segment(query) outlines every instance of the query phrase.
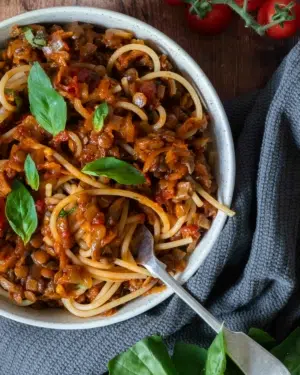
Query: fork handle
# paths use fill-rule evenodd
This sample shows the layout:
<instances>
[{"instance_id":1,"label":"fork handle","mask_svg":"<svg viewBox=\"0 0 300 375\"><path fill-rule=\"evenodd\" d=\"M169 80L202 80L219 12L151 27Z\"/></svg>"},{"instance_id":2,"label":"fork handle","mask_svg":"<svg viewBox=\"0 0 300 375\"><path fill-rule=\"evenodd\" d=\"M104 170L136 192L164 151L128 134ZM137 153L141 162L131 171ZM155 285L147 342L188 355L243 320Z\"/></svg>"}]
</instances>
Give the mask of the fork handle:
<instances>
[{"instance_id":1,"label":"fork handle","mask_svg":"<svg viewBox=\"0 0 300 375\"><path fill-rule=\"evenodd\" d=\"M190 294L171 276L168 273L161 265L159 261L157 261L146 265L144 265L152 275L158 278L162 281L168 286L187 304L216 332L219 333L222 328L222 324L207 310Z\"/></svg>"}]
</instances>

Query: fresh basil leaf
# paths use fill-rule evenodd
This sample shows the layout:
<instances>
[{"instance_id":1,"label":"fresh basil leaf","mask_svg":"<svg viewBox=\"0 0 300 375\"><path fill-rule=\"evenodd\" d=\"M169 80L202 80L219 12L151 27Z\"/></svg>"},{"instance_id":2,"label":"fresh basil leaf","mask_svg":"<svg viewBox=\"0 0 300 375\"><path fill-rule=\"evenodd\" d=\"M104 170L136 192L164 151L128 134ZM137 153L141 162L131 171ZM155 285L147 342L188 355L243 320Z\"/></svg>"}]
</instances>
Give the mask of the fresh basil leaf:
<instances>
[{"instance_id":1,"label":"fresh basil leaf","mask_svg":"<svg viewBox=\"0 0 300 375\"><path fill-rule=\"evenodd\" d=\"M93 118L93 123L94 129L95 131L99 131L103 128L104 124L104 121L107 116L109 112L109 108L106 102L104 102L97 106L97 107L94 113Z\"/></svg>"},{"instance_id":2,"label":"fresh basil leaf","mask_svg":"<svg viewBox=\"0 0 300 375\"><path fill-rule=\"evenodd\" d=\"M186 344L181 342L177 342L175 346L173 355L172 359L178 373L178 375L201 375L204 373L206 360L207 356L207 350L203 349L196 345Z\"/></svg>"},{"instance_id":3,"label":"fresh basil leaf","mask_svg":"<svg viewBox=\"0 0 300 375\"><path fill-rule=\"evenodd\" d=\"M103 157L85 165L85 166L82 170L83 173L94 176L103 176L114 179L116 181L121 184L132 185L141 184L145 182L145 178L142 173L130 164L126 162L120 160L113 157Z\"/></svg>"},{"instance_id":4,"label":"fresh basil leaf","mask_svg":"<svg viewBox=\"0 0 300 375\"><path fill-rule=\"evenodd\" d=\"M65 129L67 117L67 107L64 98L57 92L53 88L50 79L42 68L39 63L35 62L29 73L28 82L28 89L30 106L30 110L39 124L43 128L54 136Z\"/></svg>"},{"instance_id":5,"label":"fresh basil leaf","mask_svg":"<svg viewBox=\"0 0 300 375\"><path fill-rule=\"evenodd\" d=\"M38 33L38 31L35 37L31 28L27 26L23 28L25 38L29 43L32 46L36 48L40 48L46 45L46 41L44 36L42 33Z\"/></svg>"},{"instance_id":6,"label":"fresh basil leaf","mask_svg":"<svg viewBox=\"0 0 300 375\"><path fill-rule=\"evenodd\" d=\"M234 362L227 356L226 365L226 369L224 374L227 375L244 375L244 374Z\"/></svg>"},{"instance_id":7,"label":"fresh basil leaf","mask_svg":"<svg viewBox=\"0 0 300 375\"><path fill-rule=\"evenodd\" d=\"M34 35L30 27L24 27L23 30L25 38L29 43L30 44L33 46L34 46L33 39L34 39Z\"/></svg>"},{"instance_id":8,"label":"fresh basil leaf","mask_svg":"<svg viewBox=\"0 0 300 375\"><path fill-rule=\"evenodd\" d=\"M223 332L223 330L221 330L214 340L210 347L209 346L208 352L205 371L205 375L224 375L226 368L226 353L225 340Z\"/></svg>"},{"instance_id":9,"label":"fresh basil leaf","mask_svg":"<svg viewBox=\"0 0 300 375\"><path fill-rule=\"evenodd\" d=\"M37 227L38 223L36 210L34 201L32 197L26 188L22 183L15 179L12 186L12 190L7 197L5 211L7 219L10 225L16 234L21 237L25 245L30 239Z\"/></svg>"},{"instance_id":10,"label":"fresh basil leaf","mask_svg":"<svg viewBox=\"0 0 300 375\"><path fill-rule=\"evenodd\" d=\"M112 375L177 375L177 373L173 363L163 342L161 337L157 336L151 336L140 341L125 352L120 354L111 360L108 364L109 374Z\"/></svg>"},{"instance_id":11,"label":"fresh basil leaf","mask_svg":"<svg viewBox=\"0 0 300 375\"><path fill-rule=\"evenodd\" d=\"M34 40L34 42L38 49L39 48L40 48L47 45L47 42L46 37L43 31L42 30L38 30L35 35Z\"/></svg>"},{"instance_id":12,"label":"fresh basil leaf","mask_svg":"<svg viewBox=\"0 0 300 375\"><path fill-rule=\"evenodd\" d=\"M300 328L298 327L279 345L272 349L271 353L275 356L285 365L292 375L300 375Z\"/></svg>"},{"instance_id":13,"label":"fresh basil leaf","mask_svg":"<svg viewBox=\"0 0 300 375\"><path fill-rule=\"evenodd\" d=\"M38 85L46 89L53 89L53 87L50 79L41 66L38 62L34 62L34 63L30 71L29 78L28 76L28 81L36 85Z\"/></svg>"},{"instance_id":14,"label":"fresh basil leaf","mask_svg":"<svg viewBox=\"0 0 300 375\"><path fill-rule=\"evenodd\" d=\"M269 350L271 350L276 344L276 340L266 332L260 329L256 328L250 328L248 335L250 337L266 349Z\"/></svg>"},{"instance_id":15,"label":"fresh basil leaf","mask_svg":"<svg viewBox=\"0 0 300 375\"><path fill-rule=\"evenodd\" d=\"M62 209L59 214L59 217L63 218L66 217L74 212L75 212L77 207L75 206L69 210Z\"/></svg>"},{"instance_id":16,"label":"fresh basil leaf","mask_svg":"<svg viewBox=\"0 0 300 375\"><path fill-rule=\"evenodd\" d=\"M28 154L25 160L24 167L25 174L28 185L34 190L37 191L39 188L39 176L35 163L31 157L30 154Z\"/></svg>"}]
</instances>

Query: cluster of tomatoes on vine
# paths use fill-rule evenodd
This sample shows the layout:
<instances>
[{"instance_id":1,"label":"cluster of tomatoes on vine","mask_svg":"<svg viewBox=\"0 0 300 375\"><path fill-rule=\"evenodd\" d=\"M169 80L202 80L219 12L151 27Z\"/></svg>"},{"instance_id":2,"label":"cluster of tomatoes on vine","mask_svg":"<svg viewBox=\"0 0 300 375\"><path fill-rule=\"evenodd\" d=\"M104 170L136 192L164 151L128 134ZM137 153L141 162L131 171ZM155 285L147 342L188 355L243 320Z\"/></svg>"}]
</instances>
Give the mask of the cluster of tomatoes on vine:
<instances>
[{"instance_id":1,"label":"cluster of tomatoes on vine","mask_svg":"<svg viewBox=\"0 0 300 375\"><path fill-rule=\"evenodd\" d=\"M192 30L208 35L215 35L220 33L226 29L230 24L235 13L245 20L245 26L251 28L260 35L267 35L272 38L279 39L290 37L295 35L300 26L300 5L295 2L297 0L163 0L170 5L179 6L184 6L188 24Z\"/></svg>"}]
</instances>

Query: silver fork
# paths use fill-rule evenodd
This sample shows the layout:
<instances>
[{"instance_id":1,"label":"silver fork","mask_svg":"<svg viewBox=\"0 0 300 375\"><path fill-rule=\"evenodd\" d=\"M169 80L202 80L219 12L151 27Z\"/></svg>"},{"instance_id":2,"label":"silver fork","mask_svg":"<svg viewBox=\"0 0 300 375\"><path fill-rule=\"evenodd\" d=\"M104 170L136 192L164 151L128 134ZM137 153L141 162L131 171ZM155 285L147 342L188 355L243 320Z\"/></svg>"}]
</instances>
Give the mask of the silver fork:
<instances>
[{"instance_id":1,"label":"silver fork","mask_svg":"<svg viewBox=\"0 0 300 375\"><path fill-rule=\"evenodd\" d=\"M169 287L186 303L217 333L223 328L226 345L226 351L229 356L242 371L247 375L290 375L290 373L282 363L270 353L245 334L241 332L234 332L225 327L193 297L172 277L165 270L166 266L155 257L154 252L154 240L150 231L142 224L136 231L135 239L137 248L138 259L138 263L144 266L155 278L159 278L162 281Z\"/></svg>"}]
</instances>

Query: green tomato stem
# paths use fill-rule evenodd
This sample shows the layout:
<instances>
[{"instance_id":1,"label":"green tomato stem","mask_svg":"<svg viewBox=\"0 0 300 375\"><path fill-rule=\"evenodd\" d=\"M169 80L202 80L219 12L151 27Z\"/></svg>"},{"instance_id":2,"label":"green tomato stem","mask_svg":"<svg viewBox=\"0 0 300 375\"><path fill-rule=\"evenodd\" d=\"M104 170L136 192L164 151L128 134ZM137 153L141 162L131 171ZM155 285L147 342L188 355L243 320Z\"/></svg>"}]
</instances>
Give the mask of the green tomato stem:
<instances>
[{"instance_id":1,"label":"green tomato stem","mask_svg":"<svg viewBox=\"0 0 300 375\"><path fill-rule=\"evenodd\" d=\"M243 7L244 12L247 12L248 0L244 0ZM248 27L247 23L246 22L246 27Z\"/></svg>"},{"instance_id":2,"label":"green tomato stem","mask_svg":"<svg viewBox=\"0 0 300 375\"><path fill-rule=\"evenodd\" d=\"M261 26L261 28L264 32L270 28L279 24L283 23L285 21L284 17L283 19L279 19L263 26Z\"/></svg>"},{"instance_id":3,"label":"green tomato stem","mask_svg":"<svg viewBox=\"0 0 300 375\"><path fill-rule=\"evenodd\" d=\"M246 27L251 27L254 31L260 35L264 35L265 31L260 24L258 24L251 14L248 13L244 8L245 7L241 7L233 0L211 0L212 5L213 4L225 4L227 5L235 12L245 21ZM245 6L245 1L244 4Z\"/></svg>"}]
</instances>

